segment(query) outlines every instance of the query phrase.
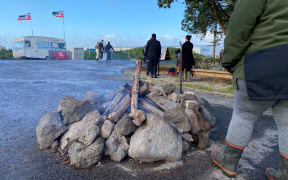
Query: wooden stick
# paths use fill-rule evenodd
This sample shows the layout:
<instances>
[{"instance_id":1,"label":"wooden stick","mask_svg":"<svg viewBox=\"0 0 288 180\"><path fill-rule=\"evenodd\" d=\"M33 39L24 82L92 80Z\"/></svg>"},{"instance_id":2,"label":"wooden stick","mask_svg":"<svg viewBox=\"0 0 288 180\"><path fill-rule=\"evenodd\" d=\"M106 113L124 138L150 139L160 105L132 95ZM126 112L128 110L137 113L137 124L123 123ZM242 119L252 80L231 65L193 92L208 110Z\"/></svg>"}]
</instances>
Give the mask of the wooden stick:
<instances>
[{"instance_id":1,"label":"wooden stick","mask_svg":"<svg viewBox=\"0 0 288 180\"><path fill-rule=\"evenodd\" d=\"M107 108L104 113L104 115L106 115L110 114L113 110L129 92L131 88L131 86L130 85L126 83L124 86L122 86L120 90L113 100Z\"/></svg>"},{"instance_id":2,"label":"wooden stick","mask_svg":"<svg viewBox=\"0 0 288 180\"><path fill-rule=\"evenodd\" d=\"M164 117L164 113L162 111L155 107L146 100L145 99L141 99L139 102L139 103L142 107L144 110L145 111L147 111L155 114L159 116L160 117Z\"/></svg>"},{"instance_id":3,"label":"wooden stick","mask_svg":"<svg viewBox=\"0 0 288 180\"><path fill-rule=\"evenodd\" d=\"M132 92L131 109L131 113L135 113L137 111L138 105L138 99L139 83L141 71L142 62L141 60L137 60L136 63L136 68L134 76L134 82Z\"/></svg>"},{"instance_id":4,"label":"wooden stick","mask_svg":"<svg viewBox=\"0 0 288 180\"><path fill-rule=\"evenodd\" d=\"M121 116L126 112L129 107L131 102L131 98L129 93L128 93L115 108L113 112L112 113L108 115L108 118L115 122L118 122L119 121Z\"/></svg>"}]
</instances>

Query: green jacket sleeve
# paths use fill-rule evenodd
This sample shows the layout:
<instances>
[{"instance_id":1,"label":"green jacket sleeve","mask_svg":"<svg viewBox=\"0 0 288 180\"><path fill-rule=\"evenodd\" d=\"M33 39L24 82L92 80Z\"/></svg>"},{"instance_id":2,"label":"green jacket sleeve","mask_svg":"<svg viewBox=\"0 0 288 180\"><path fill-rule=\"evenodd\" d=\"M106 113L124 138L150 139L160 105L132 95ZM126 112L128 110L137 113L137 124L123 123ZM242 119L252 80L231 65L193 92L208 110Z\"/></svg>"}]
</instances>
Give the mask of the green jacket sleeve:
<instances>
[{"instance_id":1,"label":"green jacket sleeve","mask_svg":"<svg viewBox=\"0 0 288 180\"><path fill-rule=\"evenodd\" d=\"M232 70L237 64L245 54L250 42L249 38L253 30L257 23L257 19L261 16L265 8L266 0L238 0L229 21L227 35L224 42L224 59L222 63L222 66L232 73Z\"/></svg>"}]
</instances>

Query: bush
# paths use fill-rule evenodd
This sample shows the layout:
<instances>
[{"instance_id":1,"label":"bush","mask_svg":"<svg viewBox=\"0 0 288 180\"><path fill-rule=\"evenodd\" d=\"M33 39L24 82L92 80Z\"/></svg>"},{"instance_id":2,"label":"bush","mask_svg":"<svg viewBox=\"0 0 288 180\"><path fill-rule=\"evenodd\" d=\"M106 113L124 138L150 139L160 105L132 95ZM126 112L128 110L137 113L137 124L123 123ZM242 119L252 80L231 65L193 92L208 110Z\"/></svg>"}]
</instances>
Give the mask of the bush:
<instances>
[{"instance_id":1,"label":"bush","mask_svg":"<svg viewBox=\"0 0 288 180\"><path fill-rule=\"evenodd\" d=\"M11 49L8 49L8 50L4 48L0 49L0 59L12 59L13 57L13 53Z\"/></svg>"}]
</instances>

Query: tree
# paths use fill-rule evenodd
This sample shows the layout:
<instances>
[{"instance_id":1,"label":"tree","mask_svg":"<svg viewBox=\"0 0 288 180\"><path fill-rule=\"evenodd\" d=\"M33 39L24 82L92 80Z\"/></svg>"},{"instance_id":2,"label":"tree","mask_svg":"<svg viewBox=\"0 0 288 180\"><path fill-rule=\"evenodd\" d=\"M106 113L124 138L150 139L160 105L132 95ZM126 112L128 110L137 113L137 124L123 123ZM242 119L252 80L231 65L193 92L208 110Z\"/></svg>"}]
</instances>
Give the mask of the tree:
<instances>
[{"instance_id":1,"label":"tree","mask_svg":"<svg viewBox=\"0 0 288 180\"><path fill-rule=\"evenodd\" d=\"M215 28L215 21L218 24L223 34L226 35L226 31L229 19L235 5L236 0L158 0L158 6L161 8L170 8L172 3L181 1L186 4L186 8L184 18L182 21L182 30L183 30L189 33L196 34L202 34L204 37L210 30L212 33Z\"/></svg>"}]
</instances>

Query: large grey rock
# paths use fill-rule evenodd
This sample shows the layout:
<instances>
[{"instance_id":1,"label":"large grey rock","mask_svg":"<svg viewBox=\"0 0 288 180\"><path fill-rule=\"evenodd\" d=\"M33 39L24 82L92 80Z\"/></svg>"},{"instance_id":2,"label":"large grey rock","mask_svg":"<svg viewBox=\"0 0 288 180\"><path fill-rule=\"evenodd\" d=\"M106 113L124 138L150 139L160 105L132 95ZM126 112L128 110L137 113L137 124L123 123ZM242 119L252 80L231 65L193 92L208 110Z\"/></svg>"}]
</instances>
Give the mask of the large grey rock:
<instances>
[{"instance_id":1,"label":"large grey rock","mask_svg":"<svg viewBox=\"0 0 288 180\"><path fill-rule=\"evenodd\" d=\"M175 128L168 122L152 114L146 114L146 124L139 128L137 130L132 136L130 141L129 156L137 160L145 162L151 162L163 160L170 161L177 161L181 159L183 145L181 136Z\"/></svg>"},{"instance_id":2,"label":"large grey rock","mask_svg":"<svg viewBox=\"0 0 288 180\"><path fill-rule=\"evenodd\" d=\"M91 126L97 126L101 121L100 115L98 111L97 110L86 114L86 115L81 121L73 123L74 124L70 125L69 130L65 133L61 139L60 143L60 147L62 150L74 141L76 141L82 136L86 136L87 132ZM92 139L88 140L91 141L91 140Z\"/></svg>"},{"instance_id":3,"label":"large grey rock","mask_svg":"<svg viewBox=\"0 0 288 180\"><path fill-rule=\"evenodd\" d=\"M104 139L108 139L110 136L114 128L115 124L114 122L108 119L106 120L105 120L103 125L102 126L101 131L101 135Z\"/></svg>"},{"instance_id":4,"label":"large grey rock","mask_svg":"<svg viewBox=\"0 0 288 180\"><path fill-rule=\"evenodd\" d=\"M203 116L206 120L207 118L207 120L211 126L212 127L214 127L216 124L216 117L211 114L203 105L201 108L200 106L200 112Z\"/></svg>"},{"instance_id":5,"label":"large grey rock","mask_svg":"<svg viewBox=\"0 0 288 180\"><path fill-rule=\"evenodd\" d=\"M102 94L97 93L93 91L88 91L86 94L86 100L88 100L93 104L102 104L104 102L105 98Z\"/></svg>"},{"instance_id":6,"label":"large grey rock","mask_svg":"<svg viewBox=\"0 0 288 180\"><path fill-rule=\"evenodd\" d=\"M92 125L88 127L84 133L82 133L78 140L78 141L83 143L84 144L89 146L89 145L93 143L94 140L99 136L100 132L100 131L99 127L95 125Z\"/></svg>"},{"instance_id":7,"label":"large grey rock","mask_svg":"<svg viewBox=\"0 0 288 180\"><path fill-rule=\"evenodd\" d=\"M133 123L132 119L126 114L125 114L116 125L114 129L118 133L125 136L129 135L134 132L136 131L136 127Z\"/></svg>"},{"instance_id":8,"label":"large grey rock","mask_svg":"<svg viewBox=\"0 0 288 180\"><path fill-rule=\"evenodd\" d=\"M42 117L36 129L37 141L40 146L40 149L45 149L49 147L54 143L55 139L56 139L64 133L65 133L68 128L64 125L61 117L59 113L60 112L50 112L48 113Z\"/></svg>"},{"instance_id":9,"label":"large grey rock","mask_svg":"<svg viewBox=\"0 0 288 180\"><path fill-rule=\"evenodd\" d=\"M121 135L115 131L113 131L113 132L106 142L105 143L105 155L109 155L110 159L114 161L118 161L119 162L124 159L127 154L129 147L129 143L128 145L127 140L125 136Z\"/></svg>"},{"instance_id":10,"label":"large grey rock","mask_svg":"<svg viewBox=\"0 0 288 180\"><path fill-rule=\"evenodd\" d=\"M104 151L104 139L100 137L94 142L94 143L88 146L79 142L73 142L73 143L70 147L68 153L68 155L70 159L70 165L76 168L81 169L85 169L90 168L97 164L101 159L102 155Z\"/></svg>"},{"instance_id":11,"label":"large grey rock","mask_svg":"<svg viewBox=\"0 0 288 180\"><path fill-rule=\"evenodd\" d=\"M185 108L188 109L190 109L194 111L199 111L199 106L198 101L192 100L186 100Z\"/></svg>"},{"instance_id":12,"label":"large grey rock","mask_svg":"<svg viewBox=\"0 0 288 180\"><path fill-rule=\"evenodd\" d=\"M91 110L92 106L93 106L91 102L87 100L78 100L74 98L69 96L66 96L61 99L57 109L61 114L63 118L63 122L66 124L71 124L74 122L80 121L85 115L87 113Z\"/></svg>"},{"instance_id":13,"label":"large grey rock","mask_svg":"<svg viewBox=\"0 0 288 180\"><path fill-rule=\"evenodd\" d=\"M175 108L179 108L181 107L180 104L178 104L174 102L173 101L163 97L154 97L153 99L165 109L163 110L170 110Z\"/></svg>"},{"instance_id":14,"label":"large grey rock","mask_svg":"<svg viewBox=\"0 0 288 180\"><path fill-rule=\"evenodd\" d=\"M187 116L189 121L190 121L191 129L191 133L195 135L199 133L201 130L200 125L198 121L198 118L194 111L190 109L186 109L185 112Z\"/></svg>"},{"instance_id":15,"label":"large grey rock","mask_svg":"<svg viewBox=\"0 0 288 180\"><path fill-rule=\"evenodd\" d=\"M191 100L198 101L198 99L196 95L192 92L188 91L187 91L182 95L181 96L181 105L184 109L185 108L186 102L186 101Z\"/></svg>"},{"instance_id":16,"label":"large grey rock","mask_svg":"<svg viewBox=\"0 0 288 180\"><path fill-rule=\"evenodd\" d=\"M181 132L187 132L191 130L191 126L188 118L186 114L185 113L184 109L180 107L177 107L170 110L165 111L164 114L164 119L170 122Z\"/></svg>"},{"instance_id":17,"label":"large grey rock","mask_svg":"<svg viewBox=\"0 0 288 180\"><path fill-rule=\"evenodd\" d=\"M129 116L133 119L133 123L137 126L140 127L145 120L146 118L145 114L143 110L137 110L136 112L132 113L129 114Z\"/></svg>"}]
</instances>

